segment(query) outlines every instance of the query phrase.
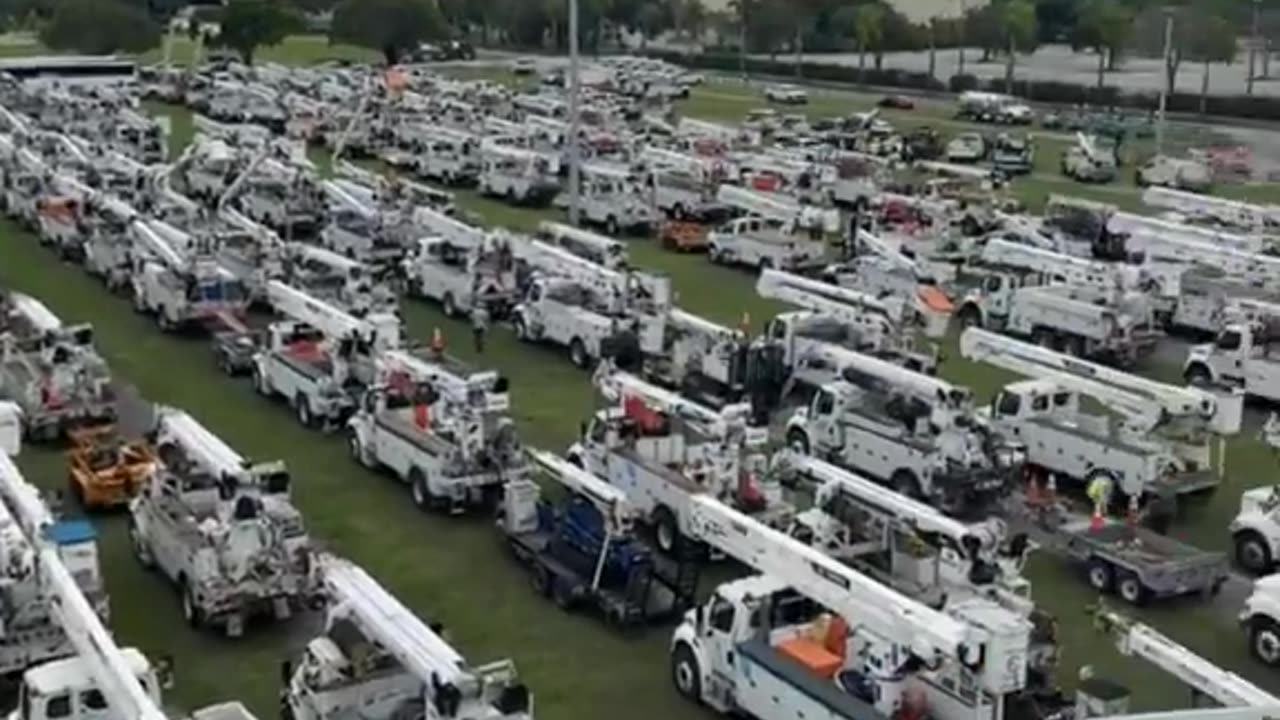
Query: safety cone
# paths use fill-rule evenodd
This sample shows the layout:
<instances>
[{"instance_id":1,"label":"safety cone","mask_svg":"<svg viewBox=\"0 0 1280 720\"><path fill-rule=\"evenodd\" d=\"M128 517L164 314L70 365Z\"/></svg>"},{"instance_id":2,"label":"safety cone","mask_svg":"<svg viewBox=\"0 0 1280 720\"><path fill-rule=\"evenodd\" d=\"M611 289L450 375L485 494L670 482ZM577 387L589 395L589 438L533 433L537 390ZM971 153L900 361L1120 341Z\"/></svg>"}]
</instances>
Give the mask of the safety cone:
<instances>
[{"instance_id":1,"label":"safety cone","mask_svg":"<svg viewBox=\"0 0 1280 720\"><path fill-rule=\"evenodd\" d=\"M1126 513L1126 524L1129 529L1133 529L1137 526L1139 513L1138 510L1138 501L1136 496L1131 496L1128 505Z\"/></svg>"},{"instance_id":2,"label":"safety cone","mask_svg":"<svg viewBox=\"0 0 1280 720\"><path fill-rule=\"evenodd\" d=\"M1031 471L1026 472L1027 478L1025 494L1025 503L1031 507L1040 507L1043 503L1043 498L1041 492L1041 488L1035 473Z\"/></svg>"},{"instance_id":3,"label":"safety cone","mask_svg":"<svg viewBox=\"0 0 1280 720\"><path fill-rule=\"evenodd\" d=\"M430 409L428 405L420 403L414 406L414 418L416 426L421 430L425 431L429 428L430 422Z\"/></svg>"},{"instance_id":4,"label":"safety cone","mask_svg":"<svg viewBox=\"0 0 1280 720\"><path fill-rule=\"evenodd\" d=\"M1089 530L1094 533L1100 532L1105 526L1106 522L1100 505L1095 505L1095 509L1090 521Z\"/></svg>"},{"instance_id":5,"label":"safety cone","mask_svg":"<svg viewBox=\"0 0 1280 720\"><path fill-rule=\"evenodd\" d=\"M432 338L430 344L430 350L437 358L443 355L445 350L445 341L442 332L439 327L433 329Z\"/></svg>"}]
</instances>

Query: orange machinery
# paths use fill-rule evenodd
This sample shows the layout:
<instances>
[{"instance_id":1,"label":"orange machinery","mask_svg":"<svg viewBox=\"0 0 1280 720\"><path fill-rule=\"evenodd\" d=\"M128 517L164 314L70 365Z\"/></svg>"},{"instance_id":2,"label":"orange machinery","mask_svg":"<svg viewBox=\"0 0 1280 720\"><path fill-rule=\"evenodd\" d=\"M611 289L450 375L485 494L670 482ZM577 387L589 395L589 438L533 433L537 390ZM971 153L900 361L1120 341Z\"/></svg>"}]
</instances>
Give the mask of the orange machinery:
<instances>
[{"instance_id":1,"label":"orange machinery","mask_svg":"<svg viewBox=\"0 0 1280 720\"><path fill-rule=\"evenodd\" d=\"M156 458L152 448L146 442L125 440L112 423L78 428L67 433L72 445L68 453L69 477L71 491L84 509L108 509L124 505L135 495L154 468Z\"/></svg>"}]
</instances>

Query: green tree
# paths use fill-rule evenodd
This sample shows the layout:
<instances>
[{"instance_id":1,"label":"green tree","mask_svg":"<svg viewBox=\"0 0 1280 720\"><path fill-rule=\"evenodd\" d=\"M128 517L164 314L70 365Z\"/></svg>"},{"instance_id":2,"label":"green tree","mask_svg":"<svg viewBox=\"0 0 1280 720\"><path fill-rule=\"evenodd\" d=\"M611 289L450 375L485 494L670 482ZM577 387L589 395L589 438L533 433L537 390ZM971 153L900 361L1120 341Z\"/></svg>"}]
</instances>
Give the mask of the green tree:
<instances>
[{"instance_id":1,"label":"green tree","mask_svg":"<svg viewBox=\"0 0 1280 720\"><path fill-rule=\"evenodd\" d=\"M860 84L864 82L866 56L868 51L875 51L883 44L884 38L885 10L883 6L877 3L868 3L856 7L853 12L853 35L858 54L858 75Z\"/></svg>"},{"instance_id":2,"label":"green tree","mask_svg":"<svg viewBox=\"0 0 1280 720\"><path fill-rule=\"evenodd\" d=\"M39 37L42 43L51 49L93 54L106 54L116 52L143 52L158 46L161 39L161 28L142 10L116 0L63 0L55 9L51 18L40 30Z\"/></svg>"},{"instance_id":3,"label":"green tree","mask_svg":"<svg viewBox=\"0 0 1280 720\"><path fill-rule=\"evenodd\" d=\"M446 31L445 22L434 0L343 0L335 8L330 34L331 41L347 43L381 51L388 64L395 64L406 51L411 51L424 41L442 38Z\"/></svg>"},{"instance_id":4,"label":"green tree","mask_svg":"<svg viewBox=\"0 0 1280 720\"><path fill-rule=\"evenodd\" d=\"M1020 51L1033 50L1037 43L1037 30L1035 8L1028 0L1004 0L995 8L998 14L1000 31L1005 42L1006 61L1005 76L1006 92L1012 93L1017 55Z\"/></svg>"},{"instance_id":5,"label":"green tree","mask_svg":"<svg viewBox=\"0 0 1280 720\"><path fill-rule=\"evenodd\" d=\"M1186 19L1194 24L1195 32L1188 35L1183 55L1186 60L1202 63L1203 69L1200 99L1200 113L1206 112L1208 95L1210 86L1210 70L1213 63L1233 63L1238 52L1237 29L1231 21L1207 7L1185 14Z\"/></svg>"},{"instance_id":6,"label":"green tree","mask_svg":"<svg viewBox=\"0 0 1280 720\"><path fill-rule=\"evenodd\" d=\"M647 42L671 26L671 17L667 8L655 1L647 3L641 7L637 20L641 34L642 47L647 46Z\"/></svg>"},{"instance_id":7,"label":"green tree","mask_svg":"<svg viewBox=\"0 0 1280 720\"><path fill-rule=\"evenodd\" d=\"M1080 13L1079 20L1071 35L1073 46L1091 48L1098 54L1097 87L1104 87L1106 70L1117 70L1120 57L1133 41L1133 14L1128 8L1113 0L1087 0Z\"/></svg>"},{"instance_id":8,"label":"green tree","mask_svg":"<svg viewBox=\"0 0 1280 720\"><path fill-rule=\"evenodd\" d=\"M963 42L975 44L983 50L981 61L986 62L990 61L993 55L1004 49L1004 41L999 10L995 3L990 3L980 8L970 10L966 13L963 25Z\"/></svg>"},{"instance_id":9,"label":"green tree","mask_svg":"<svg viewBox=\"0 0 1280 720\"><path fill-rule=\"evenodd\" d=\"M238 52L245 63L252 65L256 48L277 45L288 35L301 27L301 21L293 7L287 5L281 0L228 0L220 19L220 32L215 41L218 45L231 48Z\"/></svg>"}]
</instances>

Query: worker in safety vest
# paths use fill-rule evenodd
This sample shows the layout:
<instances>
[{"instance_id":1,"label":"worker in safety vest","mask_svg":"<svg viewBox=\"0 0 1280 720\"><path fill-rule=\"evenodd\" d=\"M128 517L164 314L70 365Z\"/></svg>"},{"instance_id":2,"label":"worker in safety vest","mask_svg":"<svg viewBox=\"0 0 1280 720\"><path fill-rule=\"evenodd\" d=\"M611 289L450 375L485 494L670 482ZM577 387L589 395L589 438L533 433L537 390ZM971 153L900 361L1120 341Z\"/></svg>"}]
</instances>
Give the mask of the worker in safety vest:
<instances>
[{"instance_id":1,"label":"worker in safety vest","mask_svg":"<svg viewBox=\"0 0 1280 720\"><path fill-rule=\"evenodd\" d=\"M1100 475L1089 482L1086 490L1086 494L1090 501L1094 504L1095 510L1099 513L1104 513L1109 503L1112 490L1112 483L1110 479Z\"/></svg>"}]
</instances>

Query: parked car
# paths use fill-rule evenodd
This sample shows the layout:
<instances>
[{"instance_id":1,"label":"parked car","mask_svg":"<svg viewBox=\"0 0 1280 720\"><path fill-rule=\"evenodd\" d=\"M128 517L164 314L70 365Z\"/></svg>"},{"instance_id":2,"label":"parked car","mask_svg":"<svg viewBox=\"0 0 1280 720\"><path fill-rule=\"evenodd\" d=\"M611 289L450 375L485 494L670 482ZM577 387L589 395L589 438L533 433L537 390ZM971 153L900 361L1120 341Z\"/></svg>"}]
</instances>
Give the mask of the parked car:
<instances>
[{"instance_id":1,"label":"parked car","mask_svg":"<svg viewBox=\"0 0 1280 720\"><path fill-rule=\"evenodd\" d=\"M793 85L772 85L764 87L764 97L770 102L782 104L791 104L798 105L808 103L808 98L807 91Z\"/></svg>"},{"instance_id":2,"label":"parked car","mask_svg":"<svg viewBox=\"0 0 1280 720\"><path fill-rule=\"evenodd\" d=\"M888 95L879 100L878 106L882 108L905 110L910 110L914 109L914 101L906 96L900 95Z\"/></svg>"},{"instance_id":3,"label":"parked car","mask_svg":"<svg viewBox=\"0 0 1280 720\"><path fill-rule=\"evenodd\" d=\"M946 146L946 157L949 162L970 163L980 162L986 158L988 151L986 139L979 133L970 132L959 135L952 139Z\"/></svg>"},{"instance_id":4,"label":"parked car","mask_svg":"<svg viewBox=\"0 0 1280 720\"><path fill-rule=\"evenodd\" d=\"M533 75L536 71L536 63L533 58L521 57L512 62L512 70L513 74L521 76Z\"/></svg>"},{"instance_id":5,"label":"parked car","mask_svg":"<svg viewBox=\"0 0 1280 720\"><path fill-rule=\"evenodd\" d=\"M1208 167L1201 163L1191 160L1158 155L1137 168L1135 180L1136 184L1143 187L1154 185L1196 192L1207 192L1212 184L1212 174Z\"/></svg>"}]
</instances>

